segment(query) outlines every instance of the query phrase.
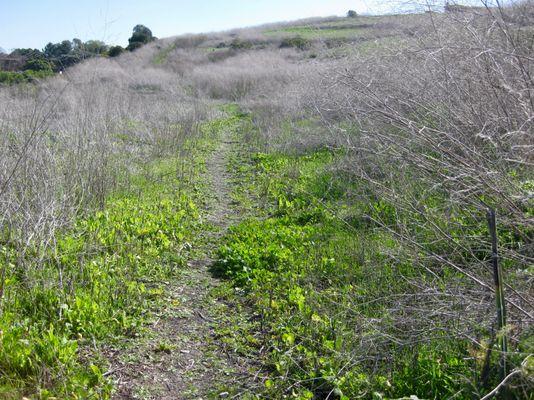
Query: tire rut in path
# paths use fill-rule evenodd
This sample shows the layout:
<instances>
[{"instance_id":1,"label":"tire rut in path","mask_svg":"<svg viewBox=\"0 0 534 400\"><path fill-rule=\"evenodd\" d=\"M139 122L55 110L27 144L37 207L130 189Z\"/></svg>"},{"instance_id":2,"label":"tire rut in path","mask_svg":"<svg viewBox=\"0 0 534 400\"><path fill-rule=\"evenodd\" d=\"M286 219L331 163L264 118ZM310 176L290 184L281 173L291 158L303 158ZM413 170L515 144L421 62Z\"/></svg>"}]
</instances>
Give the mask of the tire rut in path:
<instances>
[{"instance_id":1,"label":"tire rut in path","mask_svg":"<svg viewBox=\"0 0 534 400\"><path fill-rule=\"evenodd\" d=\"M232 311L233 307L209 295L221 282L210 274L209 268L213 261L210 256L222 236L229 226L239 221L239 214L231 208L231 176L227 170L227 161L231 152L235 151L229 140L229 133L223 133L218 149L211 154L206 165L211 184L211 194L213 198L207 214L207 219L216 229L205 233L203 253L206 257L188 263L188 267L178 279L168 287L169 297L166 309L151 327L150 340L133 351L130 364L123 358L119 364L112 367L117 371L116 378L117 391L113 399L208 399L207 395L211 393L219 387L242 386L244 380L250 379L251 361L226 350L217 335L218 320ZM221 397L227 396L223 390Z\"/></svg>"}]
</instances>

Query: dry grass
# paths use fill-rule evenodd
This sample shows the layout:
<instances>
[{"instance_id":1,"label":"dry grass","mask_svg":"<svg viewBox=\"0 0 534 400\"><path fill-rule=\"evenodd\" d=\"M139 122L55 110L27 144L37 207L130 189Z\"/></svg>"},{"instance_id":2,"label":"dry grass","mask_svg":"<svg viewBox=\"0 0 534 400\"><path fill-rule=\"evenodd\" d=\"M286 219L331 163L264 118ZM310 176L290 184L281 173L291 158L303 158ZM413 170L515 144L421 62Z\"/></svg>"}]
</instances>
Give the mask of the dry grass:
<instances>
[{"instance_id":1,"label":"dry grass","mask_svg":"<svg viewBox=\"0 0 534 400\"><path fill-rule=\"evenodd\" d=\"M127 54L116 60L94 59L68 70L65 74L43 82L37 85L2 88L0 94L2 106L0 114L1 166L0 172L2 213L0 222L5 240L18 242L22 252L38 242L44 253L48 245L53 245L55 231L64 228L89 207L103 207L110 192L126 185L127 171L134 169L166 151L174 151L185 136L195 133L196 125L206 117L205 108L199 100L187 96L182 79L174 73L152 66L151 61L157 49L149 47L132 54Z\"/></svg>"}]
</instances>

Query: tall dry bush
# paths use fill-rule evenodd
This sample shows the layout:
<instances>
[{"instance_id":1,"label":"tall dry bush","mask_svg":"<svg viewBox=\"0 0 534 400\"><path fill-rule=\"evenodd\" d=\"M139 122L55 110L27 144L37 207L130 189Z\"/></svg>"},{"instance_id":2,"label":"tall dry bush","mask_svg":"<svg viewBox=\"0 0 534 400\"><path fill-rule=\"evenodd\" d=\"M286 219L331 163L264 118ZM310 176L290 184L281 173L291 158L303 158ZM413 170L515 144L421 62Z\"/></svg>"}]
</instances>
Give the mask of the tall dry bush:
<instances>
[{"instance_id":1,"label":"tall dry bush","mask_svg":"<svg viewBox=\"0 0 534 400\"><path fill-rule=\"evenodd\" d=\"M185 76L191 79L200 94L204 94L214 99L224 99L234 101L238 101L248 97L255 96L259 97L268 95L282 89L297 73L297 68L287 60L282 52L268 51L256 51L244 53L217 63L211 63L198 66Z\"/></svg>"},{"instance_id":2,"label":"tall dry bush","mask_svg":"<svg viewBox=\"0 0 534 400\"><path fill-rule=\"evenodd\" d=\"M73 221L91 209L104 207L108 195L119 188L127 189L130 173L139 173L141 165L158 157L182 151L184 140L198 132L198 125L206 116L206 108L201 101L187 97L180 76L153 66L152 60L158 49L153 45L113 60L93 59L69 69L62 75L37 84L0 88L0 198L0 227L2 247L7 246L17 251L17 268L30 284L57 284L37 282L39 274L35 274L43 258L48 256L55 243L56 231L68 228Z\"/></svg>"},{"instance_id":3,"label":"tall dry bush","mask_svg":"<svg viewBox=\"0 0 534 400\"><path fill-rule=\"evenodd\" d=\"M366 218L399 240L399 251L390 254L392 262L400 266L407 261L420 269L420 276L398 276L412 284L413 292L391 303L389 307L395 329L387 341L404 344L444 337L471 341L477 348L485 348L483 342L501 334L496 332L494 283L489 259L491 248L485 216L488 208L497 209L501 260L504 269L505 293L509 317L507 331L518 358L524 359L517 344L529 334L534 317L531 267L534 261L533 231L533 142L534 92L532 50L533 2L524 2L514 7L502 7L498 4L454 13L428 13L407 44L393 50L388 49L345 61L324 75L323 85L310 101L310 105L321 113L324 123L334 135L344 135L350 154L341 168L360 185L356 200L376 205L379 210L368 210Z\"/></svg>"}]
</instances>

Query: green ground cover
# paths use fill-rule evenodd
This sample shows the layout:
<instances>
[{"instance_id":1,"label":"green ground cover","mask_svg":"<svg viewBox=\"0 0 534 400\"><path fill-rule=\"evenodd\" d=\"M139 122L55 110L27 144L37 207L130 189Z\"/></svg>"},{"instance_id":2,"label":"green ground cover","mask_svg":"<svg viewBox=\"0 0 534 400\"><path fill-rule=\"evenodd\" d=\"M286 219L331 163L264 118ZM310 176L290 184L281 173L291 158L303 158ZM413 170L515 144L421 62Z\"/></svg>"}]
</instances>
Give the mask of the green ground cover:
<instances>
[{"instance_id":1,"label":"green ground cover","mask_svg":"<svg viewBox=\"0 0 534 400\"><path fill-rule=\"evenodd\" d=\"M232 170L239 171L241 184L235 195L250 211L250 217L230 230L219 250L215 270L243 292L262 321L262 337L257 340L256 347L264 349L264 361L270 372L262 392L251 394L251 398L279 398L318 399L327 398L350 399L358 398L383 399L414 395L426 399L460 398L465 399L477 398L478 389L469 382L476 382L485 351L475 347L467 340L450 339L438 334L408 345L392 338L402 338L402 324L392 312L394 301L415 291L406 278L424 279L421 272L410 261L395 263L386 255L399 249L399 244L388 233L369 222L364 215L386 218L394 209L381 199L367 204L348 201L348 194L356 189L355 183L333 168L344 155L324 149L296 155L274 152L269 154L259 153L235 161ZM449 270L449 279L459 278Z\"/></svg>"},{"instance_id":2,"label":"green ground cover","mask_svg":"<svg viewBox=\"0 0 534 400\"><path fill-rule=\"evenodd\" d=\"M23 395L38 399L57 398L109 398L113 386L105 375L107 364L98 351L100 345L122 337L139 335L150 315L146 312L157 304L165 288L165 281L171 279L182 271L186 262L195 252L199 232L204 228L201 213L206 197L205 160L216 145L220 130L234 122L231 116L222 118L202 124L200 136L186 140L183 146L190 149L185 160L173 155L157 159L127 178L129 187L111 195L103 209L80 217L73 226L57 235L55 249L30 248L36 257L20 260L14 243L2 242L0 253L3 298L0 317L0 397L17 399ZM24 267L32 262L32 268Z\"/></svg>"}]
</instances>

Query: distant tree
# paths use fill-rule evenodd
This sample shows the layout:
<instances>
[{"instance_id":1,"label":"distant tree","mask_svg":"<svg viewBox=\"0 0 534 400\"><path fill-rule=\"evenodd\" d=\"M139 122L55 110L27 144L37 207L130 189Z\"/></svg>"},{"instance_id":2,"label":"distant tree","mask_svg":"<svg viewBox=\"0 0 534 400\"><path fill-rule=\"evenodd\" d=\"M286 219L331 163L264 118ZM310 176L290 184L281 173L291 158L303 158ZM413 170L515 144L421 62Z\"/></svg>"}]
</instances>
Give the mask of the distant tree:
<instances>
[{"instance_id":1,"label":"distant tree","mask_svg":"<svg viewBox=\"0 0 534 400\"><path fill-rule=\"evenodd\" d=\"M0 49L0 54L6 54L7 53L1 46Z\"/></svg>"},{"instance_id":2,"label":"distant tree","mask_svg":"<svg viewBox=\"0 0 534 400\"><path fill-rule=\"evenodd\" d=\"M347 17L352 18L356 18L358 16L357 12L353 10L349 10L347 13Z\"/></svg>"},{"instance_id":3,"label":"distant tree","mask_svg":"<svg viewBox=\"0 0 534 400\"><path fill-rule=\"evenodd\" d=\"M59 70L65 67L73 64L79 60L77 58L73 58L73 54L71 54L72 48L72 44L69 40L65 40L59 43L53 43L49 42L42 51L47 60L54 64L54 69Z\"/></svg>"},{"instance_id":4,"label":"distant tree","mask_svg":"<svg viewBox=\"0 0 534 400\"><path fill-rule=\"evenodd\" d=\"M138 24L134 27L132 36L129 40L129 44L126 49L132 51L140 47L145 44L155 40L156 39L153 35L150 29L143 25Z\"/></svg>"},{"instance_id":5,"label":"distant tree","mask_svg":"<svg viewBox=\"0 0 534 400\"><path fill-rule=\"evenodd\" d=\"M79 62L88 57L88 56L85 51L85 47L83 42L79 39L78 38L74 38L73 40L72 38L72 49L70 53L70 57L75 59L77 63L78 62Z\"/></svg>"},{"instance_id":6,"label":"distant tree","mask_svg":"<svg viewBox=\"0 0 534 400\"><path fill-rule=\"evenodd\" d=\"M44 54L40 51L36 49L26 48L15 48L9 55L10 60L8 64L4 62L3 69L14 71L28 70L32 68L26 68L27 63L32 60L46 60ZM36 68L40 67L35 66Z\"/></svg>"},{"instance_id":7,"label":"distant tree","mask_svg":"<svg viewBox=\"0 0 534 400\"><path fill-rule=\"evenodd\" d=\"M45 56L41 51L37 49L25 48L16 48L9 54L12 56L21 56L28 59L37 59L42 58L44 60Z\"/></svg>"},{"instance_id":8,"label":"distant tree","mask_svg":"<svg viewBox=\"0 0 534 400\"><path fill-rule=\"evenodd\" d=\"M83 46L84 51L90 56L99 55L101 55L107 52L109 47L102 41L96 40L89 40L84 43Z\"/></svg>"},{"instance_id":9,"label":"distant tree","mask_svg":"<svg viewBox=\"0 0 534 400\"><path fill-rule=\"evenodd\" d=\"M22 70L22 68L27 58L23 56L16 54L0 54L0 71L18 71Z\"/></svg>"},{"instance_id":10,"label":"distant tree","mask_svg":"<svg viewBox=\"0 0 534 400\"><path fill-rule=\"evenodd\" d=\"M108 51L108 56L111 57L116 57L120 55L124 50L124 48L118 45L116 46L111 46Z\"/></svg>"},{"instance_id":11,"label":"distant tree","mask_svg":"<svg viewBox=\"0 0 534 400\"><path fill-rule=\"evenodd\" d=\"M42 58L34 58L27 60L23 67L23 70L28 71L35 71L52 72L53 68L52 69L52 64L46 60Z\"/></svg>"},{"instance_id":12,"label":"distant tree","mask_svg":"<svg viewBox=\"0 0 534 400\"><path fill-rule=\"evenodd\" d=\"M129 51L133 51L143 46L145 44L141 42L132 42L125 48Z\"/></svg>"},{"instance_id":13,"label":"distant tree","mask_svg":"<svg viewBox=\"0 0 534 400\"><path fill-rule=\"evenodd\" d=\"M68 55L72 50L72 44L69 40L65 40L59 43L48 43L44 48L43 52L46 57L50 59L59 59Z\"/></svg>"},{"instance_id":14,"label":"distant tree","mask_svg":"<svg viewBox=\"0 0 534 400\"><path fill-rule=\"evenodd\" d=\"M72 41L72 45L74 49L77 48L79 48L83 46L83 41L78 38L73 38Z\"/></svg>"},{"instance_id":15,"label":"distant tree","mask_svg":"<svg viewBox=\"0 0 534 400\"><path fill-rule=\"evenodd\" d=\"M462 5L458 4L455 2L451 2L447 1L444 7L444 11L450 13L458 13L467 12L469 11L471 7L469 6Z\"/></svg>"},{"instance_id":16,"label":"distant tree","mask_svg":"<svg viewBox=\"0 0 534 400\"><path fill-rule=\"evenodd\" d=\"M11 71L45 72L54 71L58 71L91 57L108 55L110 49L108 45L102 41L98 40L90 40L83 42L75 37L72 41L66 40L56 43L48 43L42 51L36 49L26 48L18 48L13 50L9 55L9 61L2 61L2 68ZM115 48L112 53L118 55L122 49L119 45ZM137 29L137 32L148 34L154 40L150 31L147 32L142 29Z\"/></svg>"}]
</instances>

